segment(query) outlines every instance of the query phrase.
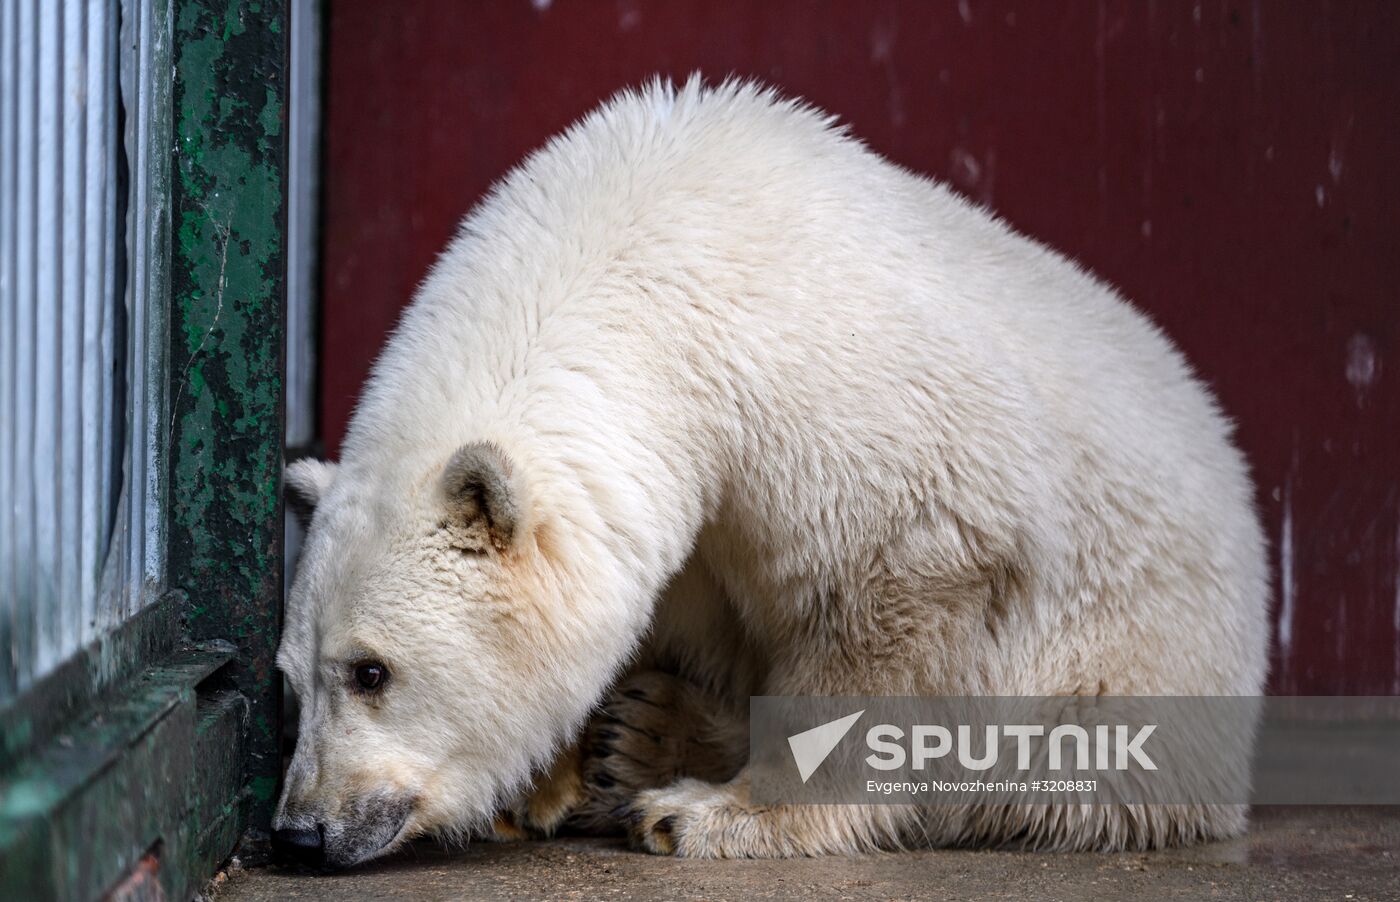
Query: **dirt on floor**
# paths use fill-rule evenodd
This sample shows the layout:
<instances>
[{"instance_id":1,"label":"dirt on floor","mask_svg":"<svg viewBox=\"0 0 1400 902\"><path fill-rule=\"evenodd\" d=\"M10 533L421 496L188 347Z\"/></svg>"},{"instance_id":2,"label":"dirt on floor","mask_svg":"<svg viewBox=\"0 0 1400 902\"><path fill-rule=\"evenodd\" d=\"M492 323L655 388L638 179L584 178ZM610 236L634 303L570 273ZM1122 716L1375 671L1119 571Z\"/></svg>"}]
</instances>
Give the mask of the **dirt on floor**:
<instances>
[{"instance_id":1,"label":"dirt on floor","mask_svg":"<svg viewBox=\"0 0 1400 902\"><path fill-rule=\"evenodd\" d=\"M697 861L658 857L631 851L622 840L570 839L502 844L476 843L452 853L423 842L389 858L341 874L313 875L269 867L231 867L208 888L215 902L390 899L707 900L912 900L916 899L1111 900L1400 900L1400 810L1387 808L1317 809L1257 809L1251 834L1239 840L1154 853L1078 854L944 850L778 861Z\"/></svg>"}]
</instances>

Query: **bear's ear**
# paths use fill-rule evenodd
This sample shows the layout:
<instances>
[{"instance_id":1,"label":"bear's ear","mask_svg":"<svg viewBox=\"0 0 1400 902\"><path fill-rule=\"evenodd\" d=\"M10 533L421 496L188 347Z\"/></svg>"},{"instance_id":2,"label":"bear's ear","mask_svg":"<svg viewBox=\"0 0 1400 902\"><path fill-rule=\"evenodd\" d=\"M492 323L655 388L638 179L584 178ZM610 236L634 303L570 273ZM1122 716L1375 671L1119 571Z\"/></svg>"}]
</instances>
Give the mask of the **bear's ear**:
<instances>
[{"instance_id":1,"label":"bear's ear","mask_svg":"<svg viewBox=\"0 0 1400 902\"><path fill-rule=\"evenodd\" d=\"M476 533L484 533L496 550L506 550L515 539L521 524L521 489L511 460L501 448L492 442L480 441L465 445L456 451L445 467L442 482L451 514L458 525Z\"/></svg>"},{"instance_id":2,"label":"bear's ear","mask_svg":"<svg viewBox=\"0 0 1400 902\"><path fill-rule=\"evenodd\" d=\"M327 461L305 458L294 462L287 467L284 476L287 504L299 521L304 527L310 523L315 509L328 490L336 475L337 465Z\"/></svg>"}]
</instances>

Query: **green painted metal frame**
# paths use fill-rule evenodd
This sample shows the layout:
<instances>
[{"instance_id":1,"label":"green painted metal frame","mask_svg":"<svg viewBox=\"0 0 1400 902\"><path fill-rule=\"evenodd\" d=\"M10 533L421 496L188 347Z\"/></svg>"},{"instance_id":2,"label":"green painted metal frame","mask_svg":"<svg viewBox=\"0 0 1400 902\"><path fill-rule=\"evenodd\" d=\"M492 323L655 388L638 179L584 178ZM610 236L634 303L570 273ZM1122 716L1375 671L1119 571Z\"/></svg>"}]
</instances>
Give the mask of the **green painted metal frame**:
<instances>
[{"instance_id":1,"label":"green painted metal frame","mask_svg":"<svg viewBox=\"0 0 1400 902\"><path fill-rule=\"evenodd\" d=\"M156 875L168 898L188 898L232 850L241 836L269 825L280 775L280 684L273 659L279 637L283 564L281 486L284 422L284 358L289 11L284 0L171 0L154 11L170 44L156 48L155 71L173 71L168 109L160 111L174 151L154 168L168 195L150 214L172 221L135 224L165 235L150 269L167 277L154 296L168 299L165 372L166 548L166 596L55 672L0 717L0 899L90 898L102 895L154 854Z\"/></svg>"},{"instance_id":2,"label":"green painted metal frame","mask_svg":"<svg viewBox=\"0 0 1400 902\"><path fill-rule=\"evenodd\" d=\"M169 366L172 374L168 583L191 598L190 627L194 637L226 639L239 646L234 679L251 704L247 767L254 799L252 822L262 828L269 824L281 767L279 740L280 681L274 662L280 632L283 532L281 481L284 427L287 130L285 126L289 62L289 12L282 0L178 0L175 21L175 156Z\"/></svg>"}]
</instances>

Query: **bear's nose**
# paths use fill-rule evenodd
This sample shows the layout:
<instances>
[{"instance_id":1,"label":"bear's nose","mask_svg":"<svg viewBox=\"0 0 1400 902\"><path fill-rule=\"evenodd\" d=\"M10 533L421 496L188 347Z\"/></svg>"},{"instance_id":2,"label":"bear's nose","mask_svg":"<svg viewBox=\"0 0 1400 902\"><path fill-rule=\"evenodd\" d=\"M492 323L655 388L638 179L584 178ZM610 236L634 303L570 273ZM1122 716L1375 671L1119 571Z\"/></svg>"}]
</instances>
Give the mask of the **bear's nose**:
<instances>
[{"instance_id":1,"label":"bear's nose","mask_svg":"<svg viewBox=\"0 0 1400 902\"><path fill-rule=\"evenodd\" d=\"M283 864L293 863L311 867L320 867L324 865L324 826L318 823L315 830L282 829L273 831L271 841L274 859Z\"/></svg>"}]
</instances>

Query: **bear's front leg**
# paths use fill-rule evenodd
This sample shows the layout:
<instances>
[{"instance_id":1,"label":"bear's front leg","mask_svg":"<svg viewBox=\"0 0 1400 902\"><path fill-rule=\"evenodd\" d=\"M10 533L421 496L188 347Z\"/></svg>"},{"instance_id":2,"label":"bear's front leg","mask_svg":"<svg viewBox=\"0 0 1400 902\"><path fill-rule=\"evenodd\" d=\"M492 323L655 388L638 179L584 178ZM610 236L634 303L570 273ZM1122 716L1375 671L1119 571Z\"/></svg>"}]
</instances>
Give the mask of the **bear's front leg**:
<instances>
[{"instance_id":1,"label":"bear's front leg","mask_svg":"<svg viewBox=\"0 0 1400 902\"><path fill-rule=\"evenodd\" d=\"M562 829L598 833L622 833L628 829L635 799L640 791L667 786L686 776L722 783L738 773L748 756L748 724L738 710L690 682L669 673L648 670L626 677L613 689L578 739L537 775L530 787L499 813L482 838L503 841L552 836Z\"/></svg>"},{"instance_id":2,"label":"bear's front leg","mask_svg":"<svg viewBox=\"0 0 1400 902\"><path fill-rule=\"evenodd\" d=\"M818 805L754 806L746 766L748 755L748 722L738 709L679 677L651 670L623 680L592 722L584 738L583 780L587 799L570 821L586 829L626 829L635 846L656 854L717 858L769 858L857 852L898 846L901 826L913 822L911 811L893 806Z\"/></svg>"},{"instance_id":3,"label":"bear's front leg","mask_svg":"<svg viewBox=\"0 0 1400 902\"><path fill-rule=\"evenodd\" d=\"M699 858L781 858L865 852L901 846L901 828L914 820L912 809L901 806L824 805L754 805L750 799L750 782L746 767L735 779L721 785L693 779L682 779L667 787L639 792L632 807L630 831L634 843L649 852Z\"/></svg>"},{"instance_id":4,"label":"bear's front leg","mask_svg":"<svg viewBox=\"0 0 1400 902\"><path fill-rule=\"evenodd\" d=\"M583 830L613 832L626 828L638 793L645 790L667 786L684 777L722 782L736 775L748 757L747 720L719 699L680 677L659 671L641 671L621 681L591 721L581 741L582 758L581 767L585 798L572 814L568 823Z\"/></svg>"}]
</instances>

